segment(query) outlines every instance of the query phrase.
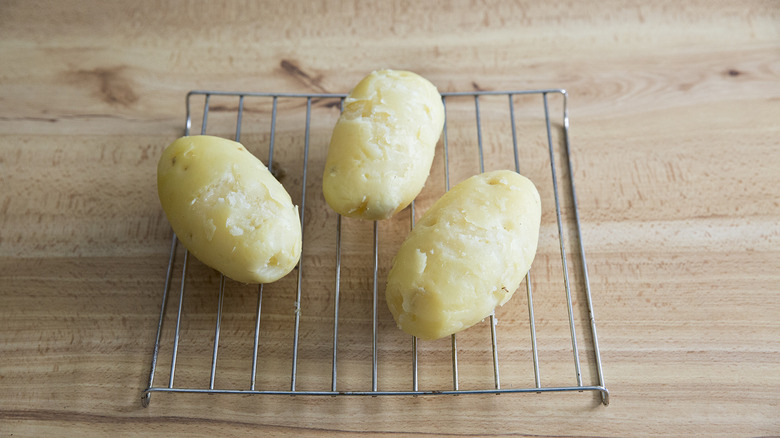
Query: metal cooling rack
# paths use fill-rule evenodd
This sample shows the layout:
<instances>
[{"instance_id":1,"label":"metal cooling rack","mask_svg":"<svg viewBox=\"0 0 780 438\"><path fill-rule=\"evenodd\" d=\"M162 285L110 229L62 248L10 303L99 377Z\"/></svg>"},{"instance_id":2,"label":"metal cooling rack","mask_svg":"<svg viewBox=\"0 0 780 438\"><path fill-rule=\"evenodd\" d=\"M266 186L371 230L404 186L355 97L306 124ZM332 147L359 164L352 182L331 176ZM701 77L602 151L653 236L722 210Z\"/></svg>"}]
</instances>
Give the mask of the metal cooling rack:
<instances>
[{"instance_id":1,"label":"metal cooling rack","mask_svg":"<svg viewBox=\"0 0 780 438\"><path fill-rule=\"evenodd\" d=\"M582 241L569 147L568 93L561 89L458 92L442 93L445 115L443 138L446 189L450 188L446 106L449 97L473 97L478 141L480 171L484 173L484 161L480 107L480 96L507 96L511 123L515 170L520 173L515 118L514 97L521 95L538 95L542 97L548 146L564 284L576 384L571 386L543 386L541 380L530 271L526 277L526 289L535 386L526 388L501 388L495 318L490 314L491 341L494 381L494 387L481 389L459 389L458 352L456 335L451 335L452 386L448 389L438 390L421 389L418 380L418 340L412 336L412 366L411 387L407 390L378 390L377 319L378 292L377 281L379 260L377 222L373 222L372 341L372 374L370 391L345 391L337 389L337 366L340 288L341 282L341 241L342 223L341 216L337 215L335 286L333 322L332 378L330 388L312 391L296 389L303 270L301 263L297 267L296 300L290 304L295 316L293 331L292 359L289 390L266 390L257 388L256 383L263 285L259 285L255 319L254 338L249 387L245 389L215 389L215 379L225 285L225 277L221 276L208 387L178 387L174 385L189 255L185 248L182 269L175 329L168 382L165 386L154 386L164 320L173 276L177 245L176 234L172 238L160 313L147 388L142 392L142 404L147 407L154 392L180 393L305 395L310 396L375 396L398 395L402 396L599 391L603 405L609 405L609 394L604 381L584 249ZM563 96L563 151L569 171L570 192L578 247L577 257L581 267L598 385L583 384L569 277L568 260L571 256L565 249L563 225L548 98L550 94ZM340 102L342 108L346 94L313 94L192 91L187 94L185 135L190 135L192 123L192 101L194 96L204 96L204 101L201 133L205 135L209 114L210 97L215 96L238 97L235 140L240 141L245 99L271 99L272 105L269 152L267 166L272 168L278 99L306 99L306 116L300 213L301 223L304 224L309 141L313 100L334 99ZM411 205L411 226L414 227L414 201Z\"/></svg>"}]
</instances>

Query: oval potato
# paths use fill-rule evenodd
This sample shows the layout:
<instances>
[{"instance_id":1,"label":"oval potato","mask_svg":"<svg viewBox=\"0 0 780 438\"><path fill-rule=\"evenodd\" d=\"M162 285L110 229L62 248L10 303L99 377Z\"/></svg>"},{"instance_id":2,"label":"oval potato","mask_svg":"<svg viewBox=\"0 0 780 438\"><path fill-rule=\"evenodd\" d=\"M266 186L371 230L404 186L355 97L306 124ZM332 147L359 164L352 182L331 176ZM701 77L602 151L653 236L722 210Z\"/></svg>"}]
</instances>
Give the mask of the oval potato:
<instances>
[{"instance_id":1,"label":"oval potato","mask_svg":"<svg viewBox=\"0 0 780 438\"><path fill-rule=\"evenodd\" d=\"M536 253L541 216L541 206L539 194L531 181L515 172L503 170L476 175L458 184L434 203L418 222L398 251L388 276L386 294L387 304L397 324L403 331L423 339L437 339L457 332L472 326L491 314L497 305L502 305L509 300L528 271Z\"/></svg>"},{"instance_id":2,"label":"oval potato","mask_svg":"<svg viewBox=\"0 0 780 438\"><path fill-rule=\"evenodd\" d=\"M329 146L323 178L323 194L331 208L344 216L373 220L386 219L409 205L422 189L429 174L435 150L444 122L444 112L441 96L434 85L417 74L405 71L384 70L371 73L357 84L344 101L344 109L335 126Z\"/></svg>"},{"instance_id":3,"label":"oval potato","mask_svg":"<svg viewBox=\"0 0 780 438\"><path fill-rule=\"evenodd\" d=\"M301 250L301 226L297 208L284 188L258 159L237 142L212 136L190 136L178 139L165 149L158 163L158 194L164 211L177 237L193 255L207 265L240 282L249 283L264 283L276 281L291 271L299 261Z\"/></svg>"}]
</instances>

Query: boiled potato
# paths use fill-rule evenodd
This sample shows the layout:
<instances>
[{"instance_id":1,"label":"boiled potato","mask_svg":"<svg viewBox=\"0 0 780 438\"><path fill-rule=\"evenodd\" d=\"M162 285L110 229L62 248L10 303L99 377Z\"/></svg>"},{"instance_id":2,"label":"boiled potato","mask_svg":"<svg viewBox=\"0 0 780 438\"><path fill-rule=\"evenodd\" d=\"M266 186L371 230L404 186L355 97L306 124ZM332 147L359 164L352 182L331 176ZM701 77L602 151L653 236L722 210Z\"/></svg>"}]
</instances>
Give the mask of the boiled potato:
<instances>
[{"instance_id":1,"label":"boiled potato","mask_svg":"<svg viewBox=\"0 0 780 438\"><path fill-rule=\"evenodd\" d=\"M291 271L297 265L301 251L301 226L297 208L286 191L261 162L237 142L212 136L188 136L176 140L164 150L158 165L158 193L164 211L177 237L193 255L207 265L240 282L249 283L264 283L276 281Z\"/></svg>"},{"instance_id":2,"label":"boiled potato","mask_svg":"<svg viewBox=\"0 0 780 438\"><path fill-rule=\"evenodd\" d=\"M437 339L457 332L472 326L491 314L497 305L502 305L510 299L529 269L536 253L541 215L540 197L533 183L528 179L514 172L503 170L476 175L458 184L438 200L422 217L400 247L388 276L386 292L387 304L398 326L404 331L423 339Z\"/></svg>"},{"instance_id":3,"label":"boiled potato","mask_svg":"<svg viewBox=\"0 0 780 438\"><path fill-rule=\"evenodd\" d=\"M325 199L332 209L345 216L373 220L386 219L407 206L421 191L429 174L435 150L444 122L444 110L440 95L434 85L417 74L405 71L384 70L371 73L357 84L344 101L344 109L332 133L323 176L323 191Z\"/></svg>"}]
</instances>

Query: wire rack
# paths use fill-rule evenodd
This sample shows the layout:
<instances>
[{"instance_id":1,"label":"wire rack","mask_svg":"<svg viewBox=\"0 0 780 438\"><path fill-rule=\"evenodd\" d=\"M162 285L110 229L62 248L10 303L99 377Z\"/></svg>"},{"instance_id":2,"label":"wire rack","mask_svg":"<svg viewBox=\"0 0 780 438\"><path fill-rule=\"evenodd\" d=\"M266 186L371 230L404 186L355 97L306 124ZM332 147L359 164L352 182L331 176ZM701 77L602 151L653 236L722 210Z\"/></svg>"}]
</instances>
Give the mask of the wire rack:
<instances>
[{"instance_id":1,"label":"wire rack","mask_svg":"<svg viewBox=\"0 0 780 438\"><path fill-rule=\"evenodd\" d=\"M263 285L256 286L257 299L254 311L254 334L251 364L246 364L247 387L235 389L215 388L226 279L220 275L219 286L208 385L189 387L175 386L175 379L181 332L188 271L193 262L185 248L181 267L176 261L178 245L176 234L172 238L147 389L142 392L142 405L148 407L152 393L184 393L331 396L408 396L478 394L570 392L598 392L604 405L609 404L609 393L604 382L585 253L582 241L569 147L568 93L563 89L457 92L441 93L446 115L443 134L444 175L446 191L450 189L450 155L448 140L447 104L450 99L473 99L480 173L484 171L486 153L483 146L483 117L480 107L480 99L506 97L511 126L515 171L521 171L518 149L515 102L518 96L540 96L543 110L558 237L569 332L571 337L572 364L575 377L573 385L543 386L533 300L532 271L525 278L525 294L527 298L529 332L509 335L530 337L530 359L533 363L533 387L508 387L501 382L495 313L489 317L493 380L492 388L460 388L458 336L454 335L449 339L452 383L449 387L428 389L418 378L418 340L411 336L411 375L407 387L393 390L379 389L378 288L379 255L378 222L373 222L373 277L371 283L371 344L363 347L370 350L371 372L370 390L344 390L338 388L339 318L342 283L342 217L337 214L335 232L335 263L332 320L332 341L330 385L317 390L301 389L298 384L300 356L299 351L302 299L305 264L301 262L290 275L296 275L294 299L288 306L295 318L290 329L292 359L289 368L289 389L265 389L257 382L263 366L258 367L258 352L261 341L260 330L262 321ZM196 97L203 98L201 134L206 134L212 97L239 99L235 113L235 140L240 141L246 100L269 100L271 119L267 164L269 169L273 169L275 136L277 129L277 115L280 99L305 101L305 117L302 178L300 204L300 219L305 228L306 199L313 103L331 100L331 106L342 108L346 94L311 94L192 91L186 97L186 118L185 135L190 135L193 119L193 105ZM580 347L578 341L574 305L587 307L587 324L583 323L590 332L592 351L586 354L595 382L591 384L583 383ZM564 237L565 227L562 217L562 201L566 193L572 210L574 232L578 248L573 255L567 251ZM165 321L173 321L168 302L175 282L179 275L178 302L172 339L167 339L171 351L162 351ZM562 96L561 140L555 142L548 96ZM559 190L555 143L559 143L558 157L563 157L568 170L568 189ZM569 265L578 264L582 300L573 300ZM166 352L171 362L163 368L169 372L160 371L159 359ZM156 373L168 378L165 386L155 386ZM415 205L413 201L410 209L410 224L414 227ZM308 245L305 233L303 246Z\"/></svg>"}]
</instances>

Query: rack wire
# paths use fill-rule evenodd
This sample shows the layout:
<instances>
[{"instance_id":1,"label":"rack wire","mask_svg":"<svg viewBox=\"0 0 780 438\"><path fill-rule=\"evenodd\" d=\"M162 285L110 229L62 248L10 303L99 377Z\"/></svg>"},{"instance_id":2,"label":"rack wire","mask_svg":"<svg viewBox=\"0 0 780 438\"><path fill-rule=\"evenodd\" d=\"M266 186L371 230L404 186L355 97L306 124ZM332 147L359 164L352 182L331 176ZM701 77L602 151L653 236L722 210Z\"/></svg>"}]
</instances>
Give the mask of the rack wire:
<instances>
[{"instance_id":1,"label":"rack wire","mask_svg":"<svg viewBox=\"0 0 780 438\"><path fill-rule=\"evenodd\" d=\"M450 388L422 389L418 377L418 339L412 336L412 366L411 387L407 389L378 390L378 300L379 243L378 222L373 222L372 335L371 348L371 390L338 390L339 316L342 279L342 217L337 214L335 234L336 239L332 331L331 386L320 390L302 390L298 388L300 327L304 271L303 263L298 263L295 299L291 306L294 313L292 332L292 360L289 376L289 390L264 389L257 386L261 319L264 285L257 286L257 299L254 317L254 338L248 388L228 389L215 387L226 278L221 274L208 387L175 387L175 376L185 294L185 280L188 276L189 252L184 250L168 381L166 386L154 386L161 350L161 340L174 278L178 243L176 235L172 237L158 324L147 388L142 393L142 406L149 406L152 393L184 393L331 396L399 396L571 392L598 392L604 405L609 405L609 394L604 381L585 252L581 237L581 229L570 154L568 100L567 91L560 89L458 92L441 93L446 115L442 137L444 156L444 175L446 191L450 189L450 158L448 139L447 101L453 98L473 98L480 172L485 170L480 98L487 96L504 96L508 98L515 171L521 171L518 149L518 137L514 102L517 96L537 95L542 97L558 235L564 288L576 384L569 386L544 386L542 382L533 302L532 270L525 279L534 387L502 387L501 381L495 313L489 316L493 377L493 388L463 389L459 387L458 337L454 334L450 338L452 384ZM209 118L210 101L213 96L237 98L235 140L240 141L246 99L271 99L271 121L267 166L271 170L274 160L274 149L279 99L304 99L306 108L301 193L299 214L304 229L312 110L312 103L331 98L343 109L345 94L313 94L199 91L187 93L185 135L191 135L194 97L204 97L201 134L205 134ZM562 127L562 151L568 170L569 192L578 251L572 256L566 249L558 181L548 95L561 95L563 100ZM579 266L592 341L592 359L597 382L593 384L583 384L570 279L569 261L573 256ZM411 228L415 220L415 201L409 209Z\"/></svg>"}]
</instances>

